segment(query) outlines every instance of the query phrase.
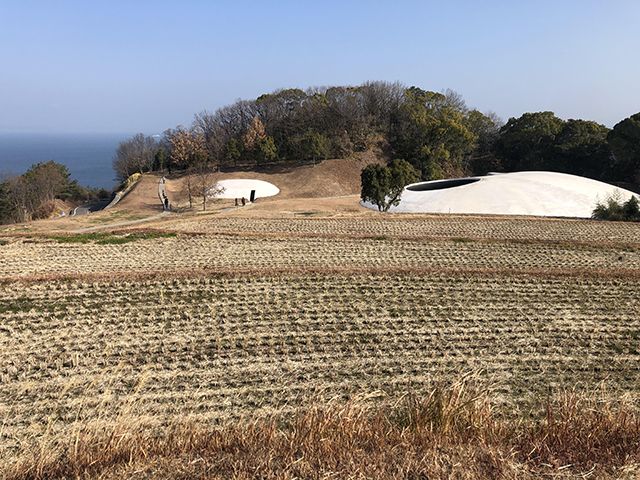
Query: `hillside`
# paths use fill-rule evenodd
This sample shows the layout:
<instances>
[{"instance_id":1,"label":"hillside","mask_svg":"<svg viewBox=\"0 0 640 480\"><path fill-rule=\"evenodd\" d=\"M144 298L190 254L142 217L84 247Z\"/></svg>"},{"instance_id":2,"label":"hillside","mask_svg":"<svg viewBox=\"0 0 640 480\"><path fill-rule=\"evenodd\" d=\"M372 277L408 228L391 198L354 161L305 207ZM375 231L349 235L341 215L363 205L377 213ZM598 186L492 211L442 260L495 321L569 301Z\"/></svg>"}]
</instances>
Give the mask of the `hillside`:
<instances>
[{"instance_id":1,"label":"hillside","mask_svg":"<svg viewBox=\"0 0 640 480\"><path fill-rule=\"evenodd\" d=\"M359 207L360 173L365 166L372 163L383 164L385 160L383 153L378 149L372 149L368 151L354 154L349 158L324 160L315 164L309 164L293 167L272 167L267 169L219 172L212 175L213 182L225 179L255 179L267 181L275 185L280 189L280 193L274 197L259 199L250 211L305 211L316 209L327 213L345 211L368 211ZM115 215L119 212L136 215L153 215L163 212L158 197L158 183L161 175L145 174L141 180L123 200L110 212L97 213L106 217ZM173 207L185 208L188 204L184 189L185 177L182 173L167 176L166 190ZM213 211L234 206L233 200L210 201L208 208ZM194 212L200 210L200 198L195 200ZM251 214L247 208L243 213Z\"/></svg>"},{"instance_id":2,"label":"hillside","mask_svg":"<svg viewBox=\"0 0 640 480\"><path fill-rule=\"evenodd\" d=\"M359 206L360 174L363 167L371 163L385 163L384 154L376 148L364 152L356 153L346 159L331 159L312 164L293 167L273 167L269 169L215 173L213 181L230 178L261 179L277 185L281 192L276 197L261 199L251 208L237 213L251 215L253 211L273 214L280 212L317 210L329 214L343 211L368 213L369 209L363 209ZM51 219L12 225L0 226L0 232L65 232L88 231L115 228L157 220L163 211L158 194L158 183L162 176L158 173L143 174L141 179L125 197L114 207L108 210L93 212L89 215L80 217L56 217ZM183 208L188 205L183 188L185 175L180 173L167 176L166 190L173 206ZM215 211L233 206L234 201L210 202L209 209ZM193 213L199 212L200 205L197 200Z\"/></svg>"},{"instance_id":3,"label":"hillside","mask_svg":"<svg viewBox=\"0 0 640 480\"><path fill-rule=\"evenodd\" d=\"M331 159L320 161L316 165L310 164L299 166L277 167L266 170L233 171L221 172L215 175L216 180L238 178L255 179L267 181L277 186L280 190L278 196L268 200L334 197L360 194L360 173L365 166L372 163L385 163L384 155L378 149L360 153L355 153L351 157L343 159ZM169 192L179 199L183 200L181 193L184 180L180 178L174 179L170 178L168 185Z\"/></svg>"}]
</instances>

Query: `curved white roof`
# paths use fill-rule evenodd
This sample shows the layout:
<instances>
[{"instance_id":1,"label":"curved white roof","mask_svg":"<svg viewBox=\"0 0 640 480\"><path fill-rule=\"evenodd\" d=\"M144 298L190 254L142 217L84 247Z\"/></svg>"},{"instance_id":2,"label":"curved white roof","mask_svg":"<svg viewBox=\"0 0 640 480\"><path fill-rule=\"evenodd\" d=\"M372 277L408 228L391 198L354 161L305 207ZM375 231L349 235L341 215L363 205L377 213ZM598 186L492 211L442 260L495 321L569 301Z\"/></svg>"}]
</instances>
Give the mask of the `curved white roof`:
<instances>
[{"instance_id":1,"label":"curved white roof","mask_svg":"<svg viewBox=\"0 0 640 480\"><path fill-rule=\"evenodd\" d=\"M578 176L554 172L532 171L499 174L461 179L425 182L409 185L404 189L398 206L391 207L390 211L399 212L485 214L524 215L589 218L598 201L603 201L612 195L618 195L621 200L627 200L635 193L602 182Z\"/></svg>"},{"instance_id":2,"label":"curved white roof","mask_svg":"<svg viewBox=\"0 0 640 480\"><path fill-rule=\"evenodd\" d=\"M222 193L214 195L215 198L233 199L245 197L249 200L252 189L256 191L256 198L270 197L276 195L280 192L279 188L268 182L260 180L248 179L230 179L217 182L216 185L224 188Z\"/></svg>"}]
</instances>

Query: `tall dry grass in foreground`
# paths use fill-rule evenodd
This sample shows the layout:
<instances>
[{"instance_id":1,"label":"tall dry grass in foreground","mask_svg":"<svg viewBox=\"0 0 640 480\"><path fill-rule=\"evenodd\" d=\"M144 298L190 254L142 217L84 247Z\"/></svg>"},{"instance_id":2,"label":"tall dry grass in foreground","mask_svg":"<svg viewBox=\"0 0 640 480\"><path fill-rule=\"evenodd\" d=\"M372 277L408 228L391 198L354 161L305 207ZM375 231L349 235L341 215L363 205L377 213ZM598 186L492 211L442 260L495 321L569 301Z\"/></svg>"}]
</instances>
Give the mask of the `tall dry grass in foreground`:
<instances>
[{"instance_id":1,"label":"tall dry grass in foreground","mask_svg":"<svg viewBox=\"0 0 640 480\"><path fill-rule=\"evenodd\" d=\"M216 427L181 421L163 428L142 425L133 418L123 418L112 424L78 424L65 433L44 435L11 459L6 457L0 475L7 479L92 478L324 478L489 479L566 478L637 478L640 474L640 416L635 406L623 402L601 401L594 397L568 393L548 402L543 412L528 418L496 415L487 394L475 391L461 383L445 389L435 389L426 398L403 399L394 404L376 405L362 401L313 407L286 418L273 418Z\"/></svg>"}]
</instances>

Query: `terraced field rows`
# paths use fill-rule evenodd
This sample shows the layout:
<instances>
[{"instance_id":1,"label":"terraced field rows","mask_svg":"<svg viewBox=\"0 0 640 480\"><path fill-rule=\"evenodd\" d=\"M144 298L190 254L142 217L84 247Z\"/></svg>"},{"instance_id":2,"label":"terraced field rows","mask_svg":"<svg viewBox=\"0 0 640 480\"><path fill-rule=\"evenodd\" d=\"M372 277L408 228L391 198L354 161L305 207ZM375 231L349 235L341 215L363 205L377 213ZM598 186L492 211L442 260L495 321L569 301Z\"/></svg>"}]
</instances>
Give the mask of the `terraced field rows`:
<instances>
[{"instance_id":1,"label":"terraced field rows","mask_svg":"<svg viewBox=\"0 0 640 480\"><path fill-rule=\"evenodd\" d=\"M214 235L208 236L183 236L176 238L142 240L123 245L73 244L60 245L42 240L30 243L19 240L0 247L0 278L25 277L36 275L62 275L143 272L147 271L234 270L267 271L293 269L436 269L440 268L509 269L608 269L621 274L627 272L637 273L640 269L640 249L625 247L595 247L574 245L493 243L458 241L421 241L332 238L294 238L284 239Z\"/></svg>"},{"instance_id":2,"label":"terraced field rows","mask_svg":"<svg viewBox=\"0 0 640 480\"><path fill-rule=\"evenodd\" d=\"M216 277L173 281L6 283L0 286L0 418L5 423L0 444L15 444L21 437L42 429L53 419L62 425L75 420L105 419L125 408L156 421L167 421L172 415L193 416L208 420L285 410L307 402L380 390L394 396L410 390L425 391L433 381L456 378L464 371L481 369L487 382L495 383L505 402L526 403L545 396L552 388L566 388L578 383L589 388L606 379L614 391L640 393L640 302L637 281L570 278L551 279L523 276L497 278L455 275L407 275L305 276L293 275L285 277Z\"/></svg>"},{"instance_id":3,"label":"terraced field rows","mask_svg":"<svg viewBox=\"0 0 640 480\"><path fill-rule=\"evenodd\" d=\"M18 449L22 440L47 428L65 428L77 421L109 421L124 411L148 422L163 423L189 417L210 421L288 411L307 403L362 394L389 396L425 392L436 381L456 380L463 372L480 370L483 381L495 385L500 401L530 407L554 390L577 386L591 388L604 381L613 395L626 393L640 401L640 235L638 225L598 222L452 217L367 217L314 219L209 217L183 218L157 224L156 228L185 232L172 239L141 235L124 244L99 244L91 237L76 239L84 243L59 243L43 236L6 236L0 247L0 452Z\"/></svg>"},{"instance_id":4,"label":"terraced field rows","mask_svg":"<svg viewBox=\"0 0 640 480\"><path fill-rule=\"evenodd\" d=\"M623 243L640 245L640 225L631 223L617 222L598 222L579 220L565 220L530 218L515 218L452 216L423 216L415 217L407 215L385 216L371 216L357 217L305 218L267 218L217 217L180 219L171 223L171 228L177 231L233 234L271 234L309 236L332 236L416 238L466 238L494 240L498 239L507 240L561 242Z\"/></svg>"}]
</instances>

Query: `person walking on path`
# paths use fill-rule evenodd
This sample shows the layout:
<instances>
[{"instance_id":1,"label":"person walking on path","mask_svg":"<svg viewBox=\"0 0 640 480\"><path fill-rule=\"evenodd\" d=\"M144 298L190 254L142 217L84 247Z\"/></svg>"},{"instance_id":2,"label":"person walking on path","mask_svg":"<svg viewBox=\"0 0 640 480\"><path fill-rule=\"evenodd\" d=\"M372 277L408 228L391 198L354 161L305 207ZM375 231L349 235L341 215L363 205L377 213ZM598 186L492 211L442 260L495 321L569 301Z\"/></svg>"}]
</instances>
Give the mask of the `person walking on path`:
<instances>
[{"instance_id":1,"label":"person walking on path","mask_svg":"<svg viewBox=\"0 0 640 480\"><path fill-rule=\"evenodd\" d=\"M168 197L166 191L166 178L162 177L158 183L158 195L163 207L163 211L170 211L170 205Z\"/></svg>"}]
</instances>

